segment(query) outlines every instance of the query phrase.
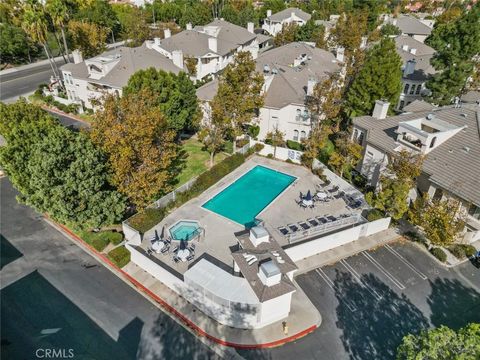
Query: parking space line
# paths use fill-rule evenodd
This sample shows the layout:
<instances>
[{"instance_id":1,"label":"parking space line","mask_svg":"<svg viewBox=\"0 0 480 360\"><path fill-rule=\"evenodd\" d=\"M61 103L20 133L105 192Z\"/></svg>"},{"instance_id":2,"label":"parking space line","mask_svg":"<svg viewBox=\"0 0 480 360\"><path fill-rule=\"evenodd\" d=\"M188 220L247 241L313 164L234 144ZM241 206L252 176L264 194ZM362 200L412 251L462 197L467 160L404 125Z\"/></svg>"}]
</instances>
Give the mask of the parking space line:
<instances>
[{"instance_id":1,"label":"parking space line","mask_svg":"<svg viewBox=\"0 0 480 360\"><path fill-rule=\"evenodd\" d=\"M390 280L401 290L404 290L406 287L387 270L374 258L368 252L364 251L361 253L376 267Z\"/></svg>"},{"instance_id":2,"label":"parking space line","mask_svg":"<svg viewBox=\"0 0 480 360\"><path fill-rule=\"evenodd\" d=\"M319 269L315 269L315 270L318 274L327 284L332 290L336 291L336 287L333 282L320 267ZM357 309L351 302L346 300L342 298L338 300L344 302L347 307L348 307L350 311L355 312Z\"/></svg>"},{"instance_id":3,"label":"parking space line","mask_svg":"<svg viewBox=\"0 0 480 360\"><path fill-rule=\"evenodd\" d=\"M423 280L427 280L428 278L427 276L420 271L413 265L408 261L394 249L388 244L385 244L385 248L398 258L413 271Z\"/></svg>"},{"instance_id":4,"label":"parking space line","mask_svg":"<svg viewBox=\"0 0 480 360\"><path fill-rule=\"evenodd\" d=\"M382 299L382 296L376 292L377 291L361 280L360 276L353 267L344 260L340 260L340 262L353 276L360 284L360 285L364 287L378 300Z\"/></svg>"}]
</instances>

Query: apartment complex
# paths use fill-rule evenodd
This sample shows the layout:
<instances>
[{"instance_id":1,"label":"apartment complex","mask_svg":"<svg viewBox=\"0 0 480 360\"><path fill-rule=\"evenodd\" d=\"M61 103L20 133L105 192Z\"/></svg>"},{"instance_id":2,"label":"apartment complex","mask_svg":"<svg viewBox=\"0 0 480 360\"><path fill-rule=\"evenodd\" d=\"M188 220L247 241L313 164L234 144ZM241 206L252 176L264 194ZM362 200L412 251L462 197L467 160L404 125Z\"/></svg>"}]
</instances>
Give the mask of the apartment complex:
<instances>
[{"instance_id":1,"label":"apartment complex","mask_svg":"<svg viewBox=\"0 0 480 360\"><path fill-rule=\"evenodd\" d=\"M390 158L401 150L405 150L425 155L421 176L417 180L417 194L427 193L432 199L453 198L459 200L466 214L465 241L472 242L480 239L480 192L478 184L478 174L480 174L480 108L478 103L462 103L458 105L439 108L429 107L424 103L417 101L404 108L409 111L397 116L386 117L389 104L378 100L372 116L354 117L352 139L363 146L363 158L358 167L362 175L366 177L370 185L377 186L381 175L388 163Z\"/></svg>"},{"instance_id":2,"label":"apartment complex","mask_svg":"<svg viewBox=\"0 0 480 360\"><path fill-rule=\"evenodd\" d=\"M310 46L304 43L294 42L264 53L256 60L256 70L264 75L264 85L263 90L265 97L264 106L259 110L258 123L260 127L259 139L265 139L267 133L277 129L283 133L286 139L300 142L308 136L312 125L311 118L306 104L307 96L312 95L315 85L333 73L341 70L341 61L332 54L324 50ZM209 107L208 103L212 100L218 90L218 81L214 81L201 87L197 91L197 95L203 103L204 115L204 120L208 122Z\"/></svg>"},{"instance_id":3,"label":"apartment complex","mask_svg":"<svg viewBox=\"0 0 480 360\"><path fill-rule=\"evenodd\" d=\"M272 11L267 9L267 16L264 20L262 27L263 29L273 36L277 35L282 29L284 25L293 23L301 26L305 25L307 21L311 19L311 15L298 8L288 8L272 15Z\"/></svg>"},{"instance_id":4,"label":"apartment complex","mask_svg":"<svg viewBox=\"0 0 480 360\"><path fill-rule=\"evenodd\" d=\"M431 33L433 26L433 21L424 19L420 19L412 15L399 14L398 17L392 17L388 15L385 16L384 21L385 24L391 24L398 27L401 31L401 35L405 35L413 38L418 41L423 43L425 40Z\"/></svg>"}]
</instances>

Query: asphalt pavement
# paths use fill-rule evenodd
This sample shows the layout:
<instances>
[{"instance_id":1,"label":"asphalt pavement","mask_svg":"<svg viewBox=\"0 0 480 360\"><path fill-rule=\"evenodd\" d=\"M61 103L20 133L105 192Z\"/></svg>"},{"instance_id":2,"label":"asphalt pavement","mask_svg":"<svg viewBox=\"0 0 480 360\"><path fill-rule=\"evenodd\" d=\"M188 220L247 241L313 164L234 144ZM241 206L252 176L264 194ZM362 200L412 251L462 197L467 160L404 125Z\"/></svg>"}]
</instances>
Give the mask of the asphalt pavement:
<instances>
[{"instance_id":1,"label":"asphalt pavement","mask_svg":"<svg viewBox=\"0 0 480 360\"><path fill-rule=\"evenodd\" d=\"M1 347L2 359L32 359L45 354L45 349L63 349L67 357L71 348L75 358L110 359L215 359L219 356L198 339L72 242L47 224L41 216L28 207L18 204L15 198L17 194L6 177L0 180L1 217L0 221L2 250L0 275L1 281Z\"/></svg>"}]
</instances>

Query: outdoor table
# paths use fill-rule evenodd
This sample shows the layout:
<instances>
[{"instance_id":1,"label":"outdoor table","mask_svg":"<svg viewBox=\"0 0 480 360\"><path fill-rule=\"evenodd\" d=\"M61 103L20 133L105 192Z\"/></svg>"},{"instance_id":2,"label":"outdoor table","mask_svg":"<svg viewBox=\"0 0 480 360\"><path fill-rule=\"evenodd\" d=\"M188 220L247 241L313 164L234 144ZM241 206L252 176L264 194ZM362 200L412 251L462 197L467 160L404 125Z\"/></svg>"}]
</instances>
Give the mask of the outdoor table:
<instances>
[{"instance_id":1,"label":"outdoor table","mask_svg":"<svg viewBox=\"0 0 480 360\"><path fill-rule=\"evenodd\" d=\"M328 195L324 192L317 192L316 197L321 200L328 198Z\"/></svg>"},{"instance_id":2,"label":"outdoor table","mask_svg":"<svg viewBox=\"0 0 480 360\"><path fill-rule=\"evenodd\" d=\"M302 200L302 203L306 206L312 206L313 204L313 200L304 200L306 199Z\"/></svg>"},{"instance_id":3,"label":"outdoor table","mask_svg":"<svg viewBox=\"0 0 480 360\"><path fill-rule=\"evenodd\" d=\"M160 241L157 241L152 244L152 248L156 253L160 253L164 246L164 243Z\"/></svg>"},{"instance_id":4,"label":"outdoor table","mask_svg":"<svg viewBox=\"0 0 480 360\"><path fill-rule=\"evenodd\" d=\"M190 253L188 249L182 249L184 250L179 250L177 253L178 259L179 257L182 261L186 261L187 257L191 254Z\"/></svg>"}]
</instances>

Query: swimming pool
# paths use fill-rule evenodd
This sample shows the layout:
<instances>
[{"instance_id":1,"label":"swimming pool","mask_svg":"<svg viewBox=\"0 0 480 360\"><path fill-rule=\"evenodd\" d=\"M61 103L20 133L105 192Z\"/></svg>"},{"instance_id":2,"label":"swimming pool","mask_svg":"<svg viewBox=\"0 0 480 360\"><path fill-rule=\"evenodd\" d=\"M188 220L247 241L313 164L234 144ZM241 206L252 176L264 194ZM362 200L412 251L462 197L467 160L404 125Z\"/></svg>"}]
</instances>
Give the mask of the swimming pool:
<instances>
[{"instance_id":1,"label":"swimming pool","mask_svg":"<svg viewBox=\"0 0 480 360\"><path fill-rule=\"evenodd\" d=\"M296 177L283 173L271 169L263 166L257 165L217 195L201 206L207 209L245 226L251 226L255 221L255 217L266 207L296 179Z\"/></svg>"},{"instance_id":2,"label":"swimming pool","mask_svg":"<svg viewBox=\"0 0 480 360\"><path fill-rule=\"evenodd\" d=\"M171 227L169 229L170 234L173 240L187 241L192 239L193 237L197 235L199 230L199 226L197 222L193 221L181 220Z\"/></svg>"}]
</instances>

